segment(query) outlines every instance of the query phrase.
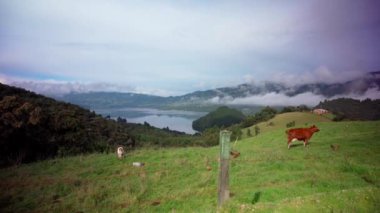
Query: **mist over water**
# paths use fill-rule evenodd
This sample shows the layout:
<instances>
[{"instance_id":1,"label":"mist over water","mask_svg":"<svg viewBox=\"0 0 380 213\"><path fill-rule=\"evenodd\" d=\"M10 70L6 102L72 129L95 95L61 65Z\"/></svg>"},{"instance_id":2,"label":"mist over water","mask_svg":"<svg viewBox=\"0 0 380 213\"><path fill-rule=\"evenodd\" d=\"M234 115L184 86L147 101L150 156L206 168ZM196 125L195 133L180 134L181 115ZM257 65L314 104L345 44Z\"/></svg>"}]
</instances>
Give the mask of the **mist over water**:
<instances>
[{"instance_id":1,"label":"mist over water","mask_svg":"<svg viewBox=\"0 0 380 213\"><path fill-rule=\"evenodd\" d=\"M116 109L95 109L94 111L105 116L109 116L115 119L119 117L127 119L127 123L138 123L142 124L145 122L149 123L152 126L159 128L164 128L168 127L170 130L174 130L184 132L189 134L193 134L197 132L192 128L192 122L202 116L206 114L205 112L200 112L177 110L164 110L149 108L120 108Z\"/></svg>"},{"instance_id":2,"label":"mist over water","mask_svg":"<svg viewBox=\"0 0 380 213\"><path fill-rule=\"evenodd\" d=\"M131 123L142 123L147 122L154 127L163 128L169 127L170 130L174 130L187 133L192 134L196 133L196 131L192 129L192 125L193 119L178 116L158 115L146 115L148 116L139 117L127 120Z\"/></svg>"}]
</instances>

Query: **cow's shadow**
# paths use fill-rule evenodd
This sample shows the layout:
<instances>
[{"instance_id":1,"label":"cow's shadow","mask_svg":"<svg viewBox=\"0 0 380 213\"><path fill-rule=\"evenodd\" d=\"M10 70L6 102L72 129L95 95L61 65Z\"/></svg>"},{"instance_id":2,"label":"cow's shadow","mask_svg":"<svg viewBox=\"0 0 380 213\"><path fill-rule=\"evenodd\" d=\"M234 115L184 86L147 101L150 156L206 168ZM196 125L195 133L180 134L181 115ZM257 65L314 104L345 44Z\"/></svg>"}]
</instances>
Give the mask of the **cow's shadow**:
<instances>
[{"instance_id":1,"label":"cow's shadow","mask_svg":"<svg viewBox=\"0 0 380 213\"><path fill-rule=\"evenodd\" d=\"M304 146L303 142L294 143L294 141L290 146L290 148L295 147ZM306 147L310 146L311 142L309 141L306 146Z\"/></svg>"}]
</instances>

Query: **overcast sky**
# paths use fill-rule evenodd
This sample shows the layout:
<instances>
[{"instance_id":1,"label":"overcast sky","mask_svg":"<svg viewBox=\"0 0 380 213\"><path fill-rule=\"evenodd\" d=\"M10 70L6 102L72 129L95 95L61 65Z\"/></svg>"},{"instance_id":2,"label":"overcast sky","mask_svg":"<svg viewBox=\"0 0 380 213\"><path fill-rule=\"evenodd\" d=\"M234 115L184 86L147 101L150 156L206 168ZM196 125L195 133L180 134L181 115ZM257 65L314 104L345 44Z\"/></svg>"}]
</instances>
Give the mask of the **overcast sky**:
<instances>
[{"instance_id":1,"label":"overcast sky","mask_svg":"<svg viewBox=\"0 0 380 213\"><path fill-rule=\"evenodd\" d=\"M320 81L331 82L348 80L366 72L380 70L380 0L283 0L279 1L257 0L235 1L177 0L132 1L92 0L0 0L0 82L11 84L16 81L40 89L66 91L111 90L147 93L162 95L179 95L194 91L268 80L283 81L294 83Z\"/></svg>"}]
</instances>

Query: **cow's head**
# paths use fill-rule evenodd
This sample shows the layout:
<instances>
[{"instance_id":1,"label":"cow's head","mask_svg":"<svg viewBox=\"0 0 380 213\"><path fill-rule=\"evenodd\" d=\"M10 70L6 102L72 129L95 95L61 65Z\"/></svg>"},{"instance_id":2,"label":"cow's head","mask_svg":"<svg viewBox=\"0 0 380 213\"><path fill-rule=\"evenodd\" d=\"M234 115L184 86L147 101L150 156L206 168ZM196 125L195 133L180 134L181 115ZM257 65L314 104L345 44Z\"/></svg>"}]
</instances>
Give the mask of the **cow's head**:
<instances>
[{"instance_id":1,"label":"cow's head","mask_svg":"<svg viewBox=\"0 0 380 213\"><path fill-rule=\"evenodd\" d=\"M319 131L318 127L317 127L314 125L310 127L310 130L313 132L318 132Z\"/></svg>"}]
</instances>

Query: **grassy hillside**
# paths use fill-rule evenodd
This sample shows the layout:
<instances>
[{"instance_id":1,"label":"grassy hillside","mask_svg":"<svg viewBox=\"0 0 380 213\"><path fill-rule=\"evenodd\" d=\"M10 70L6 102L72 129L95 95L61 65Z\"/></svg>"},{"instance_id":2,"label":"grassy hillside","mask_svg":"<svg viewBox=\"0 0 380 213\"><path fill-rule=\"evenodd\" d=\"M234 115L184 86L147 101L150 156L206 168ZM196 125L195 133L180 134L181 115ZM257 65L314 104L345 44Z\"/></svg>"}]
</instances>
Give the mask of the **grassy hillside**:
<instances>
[{"instance_id":1,"label":"grassy hillside","mask_svg":"<svg viewBox=\"0 0 380 213\"><path fill-rule=\"evenodd\" d=\"M217 203L218 147L210 148L188 148L144 149L133 151L123 160L117 160L113 154L95 154L44 161L15 168L0 169L0 212L211 212L215 212ZM233 196L220 212L377 212L380 208L380 121L374 122L325 122L315 123L322 130L314 135L308 148L304 148L299 142L287 150L284 127L246 139L237 142L233 148L241 152L240 157L231 160L230 179L230 190ZM145 167L132 167L134 161L145 162ZM340 148L336 151L331 150L330 144L339 144Z\"/></svg>"},{"instance_id":2,"label":"grassy hillside","mask_svg":"<svg viewBox=\"0 0 380 213\"><path fill-rule=\"evenodd\" d=\"M207 129L215 126L220 127L226 127L242 122L245 117L243 113L241 111L224 106L222 106L206 115L201 117L198 119L193 121L192 125L193 129L202 132Z\"/></svg>"},{"instance_id":3,"label":"grassy hillside","mask_svg":"<svg viewBox=\"0 0 380 213\"><path fill-rule=\"evenodd\" d=\"M275 117L265 122L260 123L256 125L243 129L243 138L247 137L247 134L248 128L251 133L252 136L255 136L255 126L258 126L260 129L260 133L264 133L270 131L287 128L286 125L290 122L294 121L295 123L295 127L303 127L308 126L314 124L318 122L330 122L332 116L328 114L322 115L317 115L313 113L307 112L289 112L287 113L277 114Z\"/></svg>"}]
</instances>

